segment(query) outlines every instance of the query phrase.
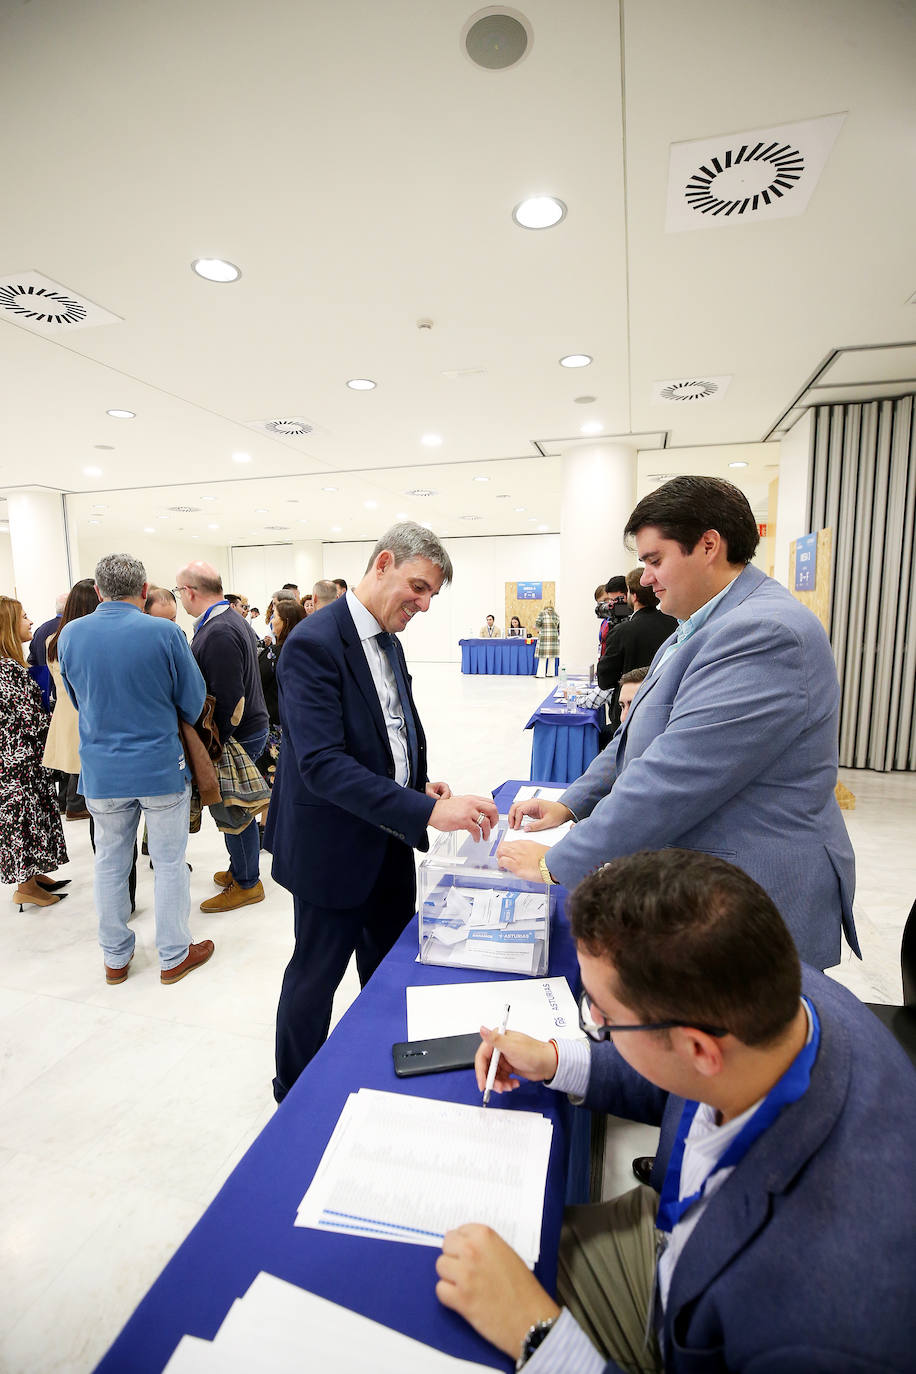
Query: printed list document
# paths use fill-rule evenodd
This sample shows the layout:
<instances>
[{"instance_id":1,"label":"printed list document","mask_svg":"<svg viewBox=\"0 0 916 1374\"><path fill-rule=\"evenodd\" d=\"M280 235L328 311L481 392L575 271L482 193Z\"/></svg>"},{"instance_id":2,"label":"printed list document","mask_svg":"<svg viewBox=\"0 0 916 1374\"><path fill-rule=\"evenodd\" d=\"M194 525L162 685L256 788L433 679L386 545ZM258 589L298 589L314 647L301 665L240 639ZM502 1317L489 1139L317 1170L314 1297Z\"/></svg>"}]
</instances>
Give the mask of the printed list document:
<instances>
[{"instance_id":1,"label":"printed list document","mask_svg":"<svg viewBox=\"0 0 916 1374\"><path fill-rule=\"evenodd\" d=\"M510 1028L542 1040L585 1037L578 1024L578 1007L565 977L551 977L522 982L518 980L406 987L407 1040L419 1040L477 1032L482 1024L492 1028L499 1025L504 1004L511 1004Z\"/></svg>"},{"instance_id":2,"label":"printed list document","mask_svg":"<svg viewBox=\"0 0 916 1374\"><path fill-rule=\"evenodd\" d=\"M348 1098L312 1182L299 1207L295 1225L439 1247L446 1231L465 1223L478 1222L491 1226L532 1268L539 1256L544 1197L553 1124L541 1114L470 1106L362 1088Z\"/></svg>"},{"instance_id":3,"label":"printed list document","mask_svg":"<svg viewBox=\"0 0 916 1374\"><path fill-rule=\"evenodd\" d=\"M334 1370L336 1374L483 1374L491 1374L492 1367L459 1359L264 1272L259 1273L244 1296L232 1305L213 1341L187 1335L179 1343L163 1374L251 1374L251 1370L269 1370L273 1374L302 1374L303 1370Z\"/></svg>"}]
</instances>

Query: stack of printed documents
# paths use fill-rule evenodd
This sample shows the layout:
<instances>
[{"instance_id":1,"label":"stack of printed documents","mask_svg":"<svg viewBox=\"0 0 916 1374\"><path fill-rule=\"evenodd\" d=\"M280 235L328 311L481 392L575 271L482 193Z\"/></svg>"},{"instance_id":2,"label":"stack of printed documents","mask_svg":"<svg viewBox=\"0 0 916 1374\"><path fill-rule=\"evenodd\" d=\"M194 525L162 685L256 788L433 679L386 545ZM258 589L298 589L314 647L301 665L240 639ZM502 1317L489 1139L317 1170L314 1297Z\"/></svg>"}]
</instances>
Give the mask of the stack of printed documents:
<instances>
[{"instance_id":1,"label":"stack of printed documents","mask_svg":"<svg viewBox=\"0 0 916 1374\"><path fill-rule=\"evenodd\" d=\"M363 1089L349 1096L311 1184L298 1209L296 1225L438 1247L447 1231L468 1222L490 1225L532 1268L539 1257L544 1195L553 1125L542 1114L492 1109Z\"/></svg>"},{"instance_id":2,"label":"stack of printed documents","mask_svg":"<svg viewBox=\"0 0 916 1374\"><path fill-rule=\"evenodd\" d=\"M164 1374L250 1374L255 1369L275 1374L302 1374L302 1370L331 1371L342 1374L464 1374L492 1374L492 1367L458 1359L262 1271L244 1295L232 1305L213 1341L185 1335L165 1368Z\"/></svg>"}]
</instances>

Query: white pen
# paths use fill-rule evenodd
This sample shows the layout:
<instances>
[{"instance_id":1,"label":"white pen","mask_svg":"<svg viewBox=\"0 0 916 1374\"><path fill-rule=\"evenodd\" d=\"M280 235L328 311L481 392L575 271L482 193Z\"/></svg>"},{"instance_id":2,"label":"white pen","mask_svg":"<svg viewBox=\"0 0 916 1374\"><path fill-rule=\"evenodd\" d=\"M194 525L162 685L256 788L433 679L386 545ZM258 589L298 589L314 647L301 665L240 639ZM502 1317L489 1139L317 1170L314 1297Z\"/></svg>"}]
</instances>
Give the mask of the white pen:
<instances>
[{"instance_id":1,"label":"white pen","mask_svg":"<svg viewBox=\"0 0 916 1374\"><path fill-rule=\"evenodd\" d=\"M501 1055L499 1048L494 1048L489 1067L483 1097L483 1107L487 1106L496 1075ZM511 1004L507 1003L504 1008L504 1014L499 1030L500 1034L506 1033Z\"/></svg>"}]
</instances>

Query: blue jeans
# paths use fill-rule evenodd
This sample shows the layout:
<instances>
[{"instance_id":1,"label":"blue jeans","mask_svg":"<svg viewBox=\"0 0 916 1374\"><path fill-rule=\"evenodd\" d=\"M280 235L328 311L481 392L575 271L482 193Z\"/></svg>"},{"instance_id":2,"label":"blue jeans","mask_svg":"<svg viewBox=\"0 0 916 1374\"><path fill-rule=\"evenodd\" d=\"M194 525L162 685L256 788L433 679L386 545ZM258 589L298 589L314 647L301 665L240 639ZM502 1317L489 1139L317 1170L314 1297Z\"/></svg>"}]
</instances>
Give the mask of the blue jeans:
<instances>
[{"instance_id":1,"label":"blue jeans","mask_svg":"<svg viewBox=\"0 0 916 1374\"><path fill-rule=\"evenodd\" d=\"M237 885L245 890L255 886L259 880L260 837L256 817L240 834L223 834L230 861L229 869ZM257 735L246 739L236 736L238 742L255 764L261 756L267 743L268 731L264 730Z\"/></svg>"},{"instance_id":2,"label":"blue jeans","mask_svg":"<svg viewBox=\"0 0 916 1374\"><path fill-rule=\"evenodd\" d=\"M128 923L130 908L128 883L141 809L147 822L149 855L154 866L154 891L157 950L163 971L179 965L187 956L190 943L190 885L186 858L190 804L190 785L178 793L130 798L85 798L94 821L96 850L94 890L99 920L99 942L108 968L124 968L132 956L136 938Z\"/></svg>"}]
</instances>

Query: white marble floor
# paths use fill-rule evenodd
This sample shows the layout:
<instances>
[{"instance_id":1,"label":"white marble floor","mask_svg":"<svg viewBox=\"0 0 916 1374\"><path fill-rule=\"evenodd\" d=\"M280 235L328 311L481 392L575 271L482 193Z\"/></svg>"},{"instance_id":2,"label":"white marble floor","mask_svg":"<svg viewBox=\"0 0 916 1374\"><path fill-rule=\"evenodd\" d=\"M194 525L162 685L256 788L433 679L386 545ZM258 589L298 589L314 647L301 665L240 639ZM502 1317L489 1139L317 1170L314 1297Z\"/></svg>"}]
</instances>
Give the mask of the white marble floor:
<instances>
[{"instance_id":1,"label":"white marble floor","mask_svg":"<svg viewBox=\"0 0 916 1374\"><path fill-rule=\"evenodd\" d=\"M127 983L113 988L104 983L91 891L92 862L85 822L68 824L70 895L58 908L19 910L9 901L0 918L0 1316L0 1368L7 1374L83 1373L92 1367L274 1109L271 1094L274 1013L282 972L291 948L291 899L265 879L266 902L226 916L203 916L196 905L214 892L209 875L226 864L222 840L207 822L191 841L193 934L215 938L216 952L208 966L172 987L160 986L153 936L152 874L141 864L136 918L137 951ZM836 975L861 995L889 1001L899 997L899 942L903 921L916 892L916 776L843 773L859 804L847 818L859 862L858 918L865 962L846 959ZM531 737L520 728L547 689L542 680L461 676L456 665L414 665L415 689L429 739L431 775L447 779L456 791L486 791L508 777L527 777ZM622 1187L640 1142L622 1136L615 1156ZM339 1015L358 990L351 970L337 999Z\"/></svg>"}]
</instances>

